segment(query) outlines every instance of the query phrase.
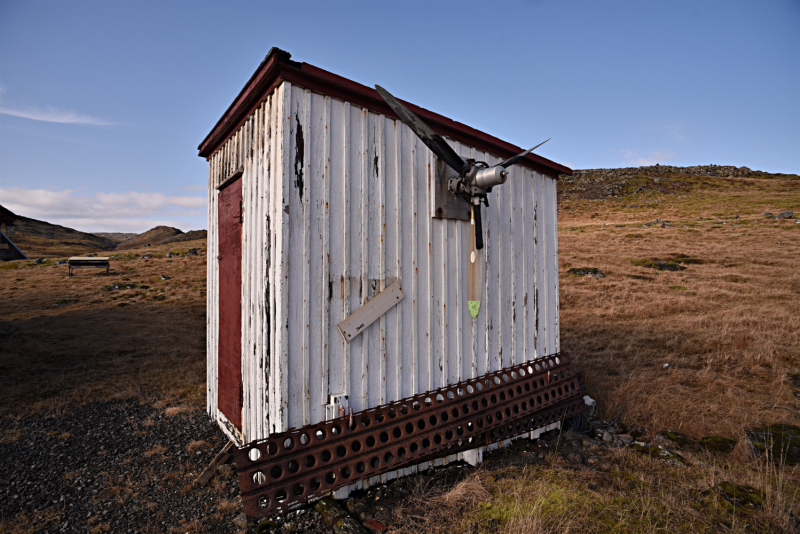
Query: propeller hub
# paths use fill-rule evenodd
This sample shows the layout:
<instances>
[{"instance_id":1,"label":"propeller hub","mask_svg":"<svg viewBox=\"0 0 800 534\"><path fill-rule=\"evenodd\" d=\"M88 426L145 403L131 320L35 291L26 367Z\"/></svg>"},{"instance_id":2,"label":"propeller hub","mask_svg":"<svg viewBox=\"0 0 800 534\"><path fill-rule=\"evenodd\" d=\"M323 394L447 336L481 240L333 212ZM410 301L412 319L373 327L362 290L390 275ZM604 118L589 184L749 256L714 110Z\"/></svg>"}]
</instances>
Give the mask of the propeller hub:
<instances>
[{"instance_id":1,"label":"propeller hub","mask_svg":"<svg viewBox=\"0 0 800 534\"><path fill-rule=\"evenodd\" d=\"M475 175L473 184L483 189L487 189L497 185L500 185L506 182L508 177L508 172L502 167L497 166L488 168L479 169Z\"/></svg>"}]
</instances>

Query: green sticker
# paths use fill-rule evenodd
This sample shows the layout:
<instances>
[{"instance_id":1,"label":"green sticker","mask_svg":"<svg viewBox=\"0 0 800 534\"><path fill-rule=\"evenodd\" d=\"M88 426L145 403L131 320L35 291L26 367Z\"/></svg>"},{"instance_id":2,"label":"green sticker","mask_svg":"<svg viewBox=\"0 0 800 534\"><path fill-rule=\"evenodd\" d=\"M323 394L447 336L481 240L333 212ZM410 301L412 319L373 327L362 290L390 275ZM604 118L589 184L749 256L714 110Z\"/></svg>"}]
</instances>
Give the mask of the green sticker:
<instances>
[{"instance_id":1,"label":"green sticker","mask_svg":"<svg viewBox=\"0 0 800 534\"><path fill-rule=\"evenodd\" d=\"M471 317L474 319L477 318L479 312L480 306L480 301L468 301L468 305Z\"/></svg>"}]
</instances>

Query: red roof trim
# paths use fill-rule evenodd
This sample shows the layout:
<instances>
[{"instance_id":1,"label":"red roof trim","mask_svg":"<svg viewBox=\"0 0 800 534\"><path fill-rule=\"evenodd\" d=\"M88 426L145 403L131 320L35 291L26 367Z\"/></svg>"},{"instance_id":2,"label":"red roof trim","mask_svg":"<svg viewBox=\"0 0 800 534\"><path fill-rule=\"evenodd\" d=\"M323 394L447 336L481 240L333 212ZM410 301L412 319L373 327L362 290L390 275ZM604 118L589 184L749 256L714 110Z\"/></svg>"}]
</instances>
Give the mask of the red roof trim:
<instances>
[{"instance_id":1,"label":"red roof trim","mask_svg":"<svg viewBox=\"0 0 800 534\"><path fill-rule=\"evenodd\" d=\"M298 64L289 60L289 54L273 48L232 104L198 148L200 157L209 157L231 136L261 102L284 80L291 83L371 110L391 117L398 118L377 92L373 89L306 63ZM525 150L490 135L415 105L405 102L408 108L418 115L435 131L440 134L505 159ZM518 163L554 178L561 174L573 175L571 169L535 154L529 154Z\"/></svg>"}]
</instances>

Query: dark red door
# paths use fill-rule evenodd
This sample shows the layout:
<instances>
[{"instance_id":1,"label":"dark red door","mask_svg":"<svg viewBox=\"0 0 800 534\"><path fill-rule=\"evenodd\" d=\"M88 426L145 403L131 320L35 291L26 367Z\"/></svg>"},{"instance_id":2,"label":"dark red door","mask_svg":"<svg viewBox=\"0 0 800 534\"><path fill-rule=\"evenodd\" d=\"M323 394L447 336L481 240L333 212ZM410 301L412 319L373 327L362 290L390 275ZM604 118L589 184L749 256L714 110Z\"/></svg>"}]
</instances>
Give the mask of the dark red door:
<instances>
[{"instance_id":1,"label":"dark red door","mask_svg":"<svg viewBox=\"0 0 800 534\"><path fill-rule=\"evenodd\" d=\"M218 199L219 254L219 331L218 362L218 408L237 428L241 429L242 389L241 364L241 263L243 218L242 203L242 182L240 177L220 191Z\"/></svg>"}]
</instances>

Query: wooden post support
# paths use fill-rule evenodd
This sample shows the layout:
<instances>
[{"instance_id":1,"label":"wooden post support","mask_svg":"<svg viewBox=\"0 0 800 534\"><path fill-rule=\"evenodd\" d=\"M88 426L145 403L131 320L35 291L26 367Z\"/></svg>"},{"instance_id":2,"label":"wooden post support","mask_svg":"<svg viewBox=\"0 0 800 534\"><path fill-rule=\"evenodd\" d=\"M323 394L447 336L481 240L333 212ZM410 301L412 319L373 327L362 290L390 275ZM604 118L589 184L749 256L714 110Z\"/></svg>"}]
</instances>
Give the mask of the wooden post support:
<instances>
[{"instance_id":1,"label":"wooden post support","mask_svg":"<svg viewBox=\"0 0 800 534\"><path fill-rule=\"evenodd\" d=\"M233 442L229 441L204 470L196 480L195 484L200 487L204 487L214 475L218 466L223 464L232 456L233 452L232 453Z\"/></svg>"},{"instance_id":2,"label":"wooden post support","mask_svg":"<svg viewBox=\"0 0 800 534\"><path fill-rule=\"evenodd\" d=\"M333 499L328 496L319 500L315 505L315 510L321 515L323 520L332 530L336 534L370 534L369 532Z\"/></svg>"}]
</instances>

